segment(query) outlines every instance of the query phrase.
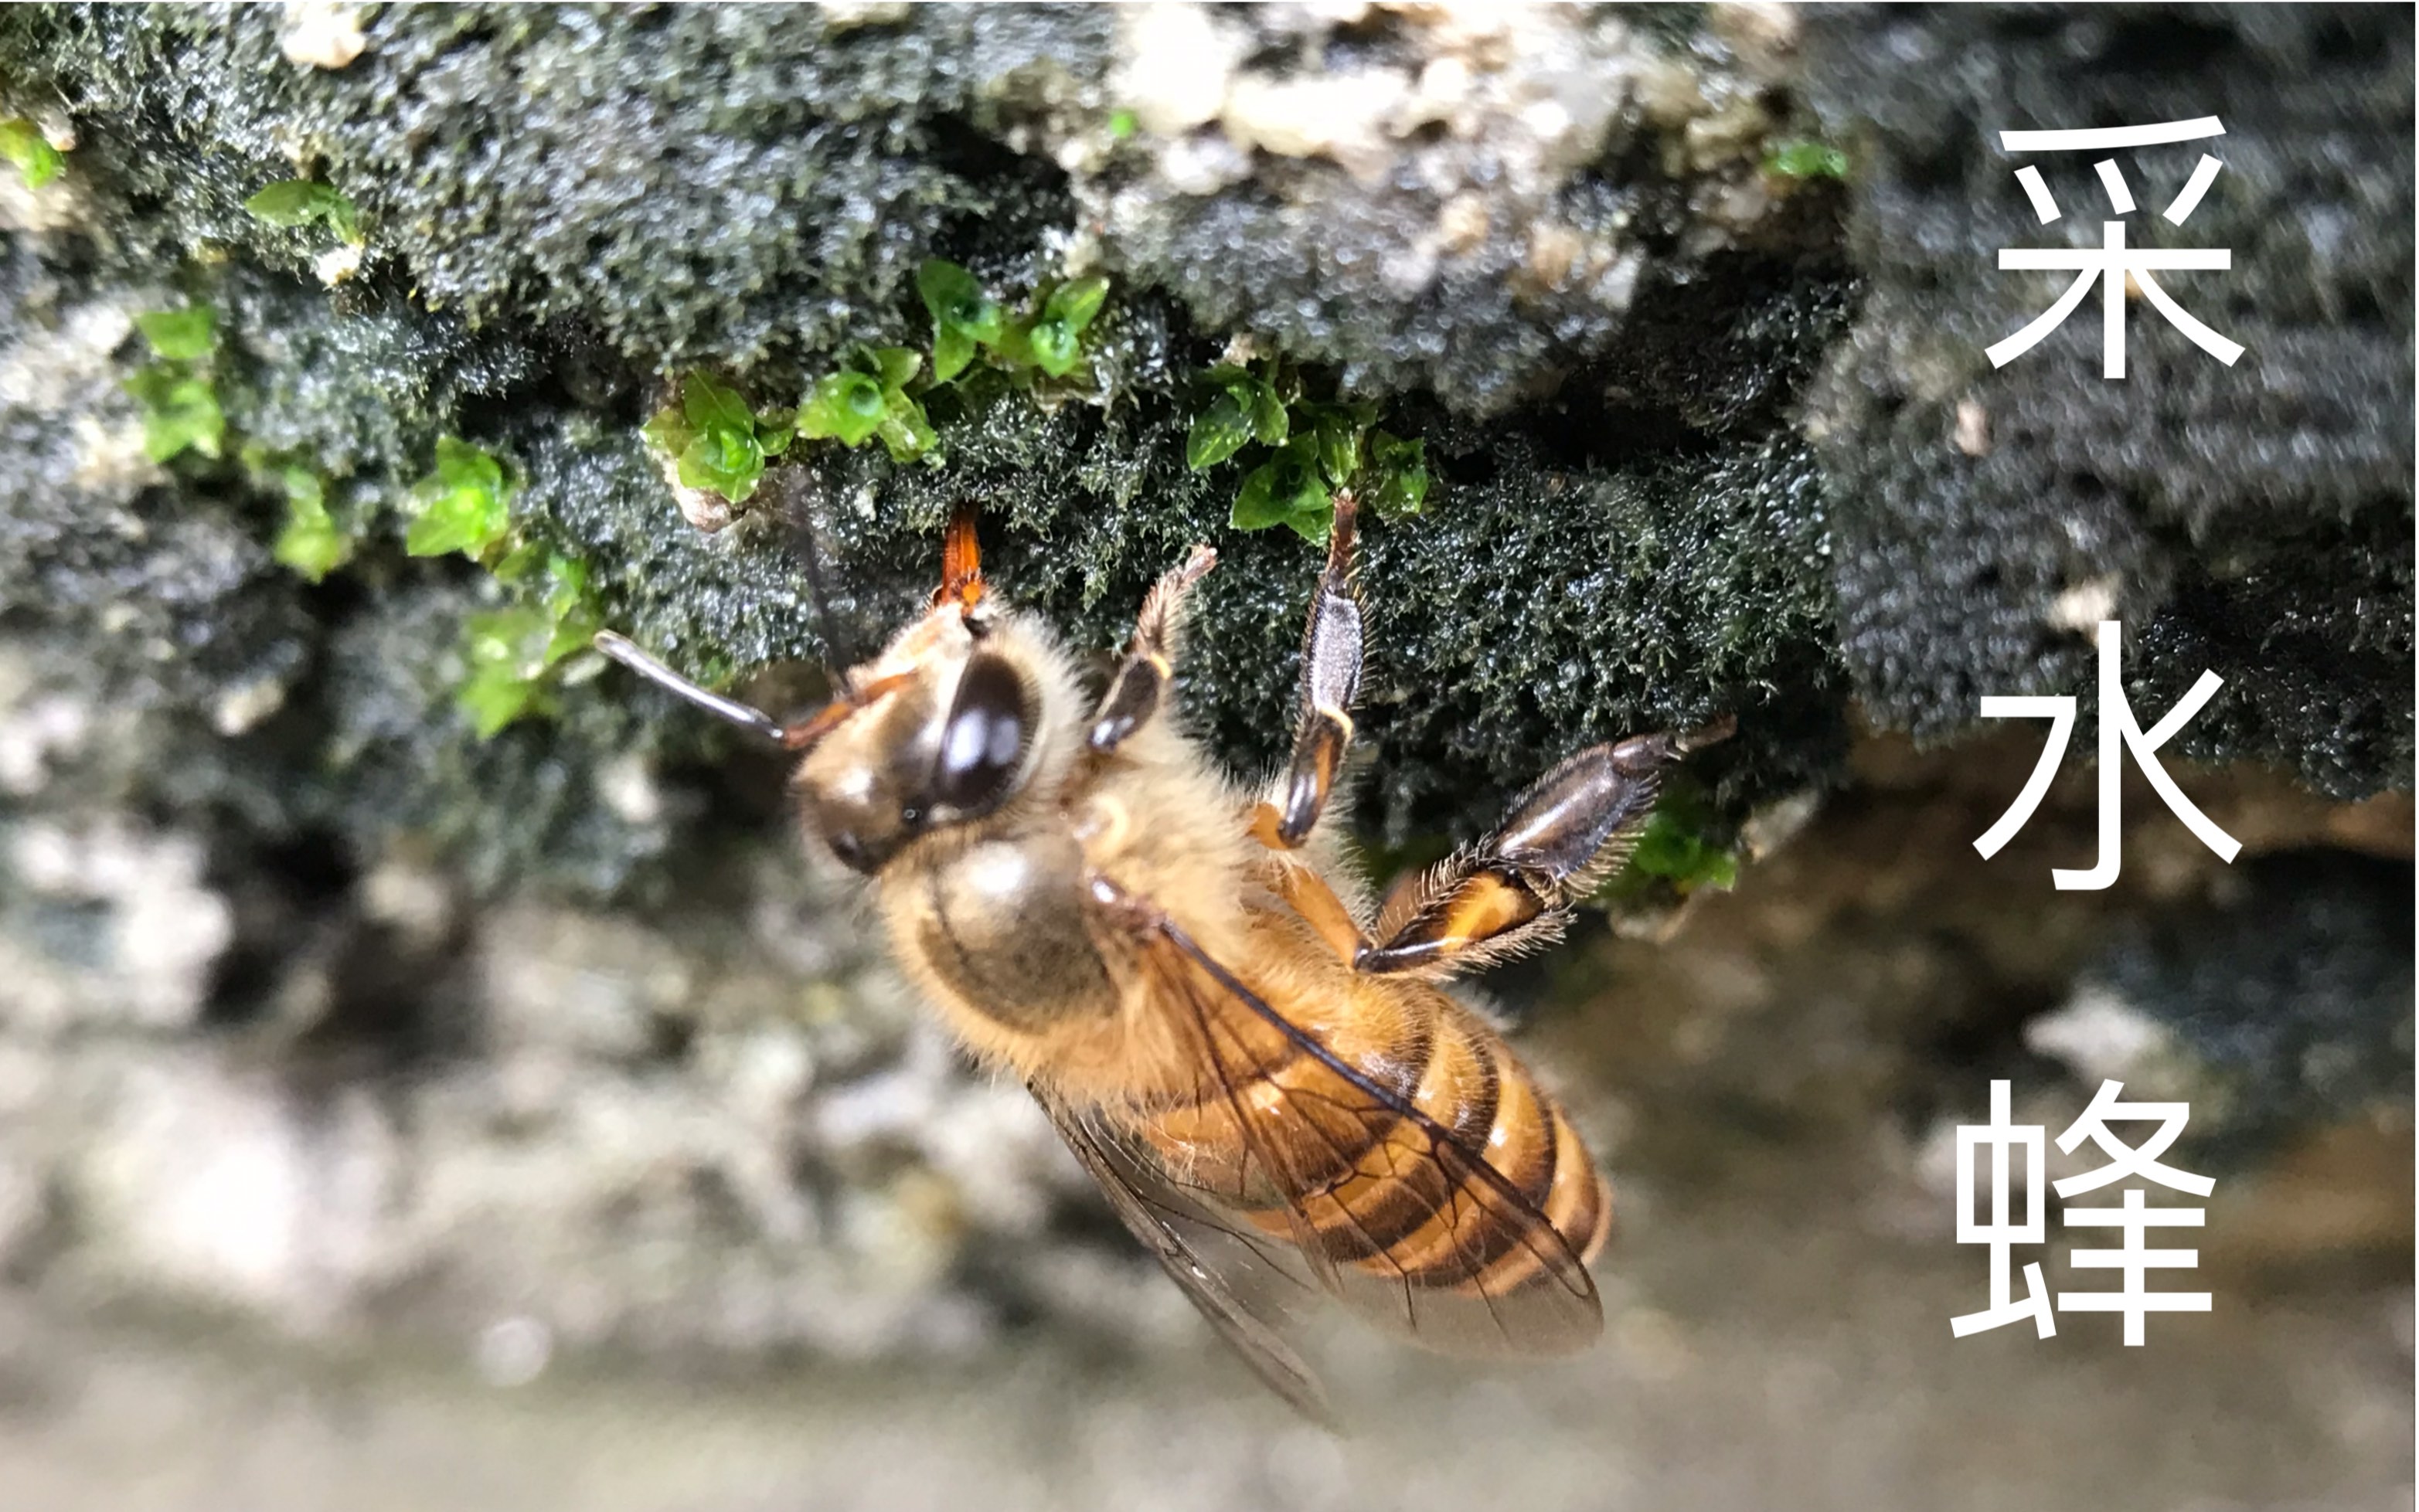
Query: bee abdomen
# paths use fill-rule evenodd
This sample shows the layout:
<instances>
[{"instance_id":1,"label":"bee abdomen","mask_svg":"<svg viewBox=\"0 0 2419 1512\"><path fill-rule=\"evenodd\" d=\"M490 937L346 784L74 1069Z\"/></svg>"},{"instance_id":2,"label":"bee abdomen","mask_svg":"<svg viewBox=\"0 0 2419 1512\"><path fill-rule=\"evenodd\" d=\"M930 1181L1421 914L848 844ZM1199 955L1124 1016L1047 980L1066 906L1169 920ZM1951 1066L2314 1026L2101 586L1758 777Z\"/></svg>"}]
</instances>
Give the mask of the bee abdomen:
<instances>
[{"instance_id":1,"label":"bee abdomen","mask_svg":"<svg viewBox=\"0 0 2419 1512\"><path fill-rule=\"evenodd\" d=\"M1243 1094L1246 1104L1280 1092L1297 1117L1256 1122L1255 1162L1272 1168L1265 1203L1250 1213L1254 1224L1275 1236L1296 1238L1298 1212L1330 1260L1419 1288L1509 1292L1553 1269L1558 1245L1585 1259L1601 1246L1610 1225L1610 1196L1575 1128L1498 1035L1460 1008L1439 998L1416 1044L1424 1053L1389 1059L1397 1075L1386 1090L1407 1102L1418 1116L1372 1101L1316 1058L1303 1056L1265 1070Z\"/></svg>"}]
</instances>

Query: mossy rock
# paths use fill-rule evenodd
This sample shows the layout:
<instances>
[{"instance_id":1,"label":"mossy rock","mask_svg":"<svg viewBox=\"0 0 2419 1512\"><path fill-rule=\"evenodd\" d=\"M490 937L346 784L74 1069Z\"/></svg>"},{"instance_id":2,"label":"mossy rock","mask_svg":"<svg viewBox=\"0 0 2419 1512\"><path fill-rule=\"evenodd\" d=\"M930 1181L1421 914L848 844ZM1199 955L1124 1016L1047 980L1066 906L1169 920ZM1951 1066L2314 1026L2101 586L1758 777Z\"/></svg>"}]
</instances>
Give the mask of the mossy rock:
<instances>
[{"instance_id":1,"label":"mossy rock","mask_svg":"<svg viewBox=\"0 0 2419 1512\"><path fill-rule=\"evenodd\" d=\"M2374 456L2319 471L2279 510L2231 504L2255 446L2159 457L2181 500L2033 501L1964 487L1918 442L1947 399L1890 406L1844 333L1904 331L1910 267L1887 249L1929 172L1919 150L1942 79L1870 71L1874 19L1816 17L1803 60L1776 67L1704 18L1555 14L1557 57L1633 81L1539 184L1483 190L1362 172L1331 154L1243 151L1223 183L1179 185L1173 149L1225 137L1113 130L1139 42L1108 9L1005 7L877 9L384 8L362 12L365 51L341 69L289 62L274 8L23 7L0 15L0 110L56 113L76 139L45 212L0 227L1 330L21 371L56 377L0 393L0 600L45 678L146 712L141 750L109 765L107 794L215 815L239 833L316 833L366 857L403 831L439 838L478 881L662 886L664 860L745 810L701 773L720 737L624 680L568 666L551 714L481 741L456 705L463 624L510 594L471 561L408 559L400 524L440 436L459 435L511 461L518 538L583 564L602 618L682 665L719 679L862 650L921 599L949 510L978 499L994 579L1092 652L1115 648L1145 587L1195 539L1220 546L1185 683L1203 733L1245 770L1278 755L1316 553L1288 532L1228 529L1240 466L1185 466L1197 378L1241 334L1424 442L1436 483L1421 514L1368 524L1365 825L1390 839L1474 832L1555 756L1590 741L1737 712L1739 738L1699 759L1721 820L1837 775L1852 703L1935 737L1971 721L1974 696L2073 676L2080 645L2015 653L2006 616L1958 617L1940 560L2010 583L2042 533L2088 515L2159 540L2161 568L2126 576L2164 669L2209 664L2208 630L2257 607L2302 635L2283 658L2220 666L2244 698L2202 722L2195 755L2291 756L2333 792L2409 781L2409 407L2331 378L2323 393ZM938 465L805 443L730 529L691 528L639 433L676 372L711 367L762 404L792 403L855 346L928 344L916 270L940 256L1010 297L1090 267L1113 279L1084 381L965 382L928 395ZM130 314L191 299L220 312L216 378L231 435L326 477L331 515L362 530L357 554L316 587L270 559L285 505L237 460L123 466ZM264 185L301 176L343 193L366 237L360 271L331 289L313 270L332 232L267 224L242 207ZM600 798L597 773L630 757L691 771L713 802L639 824ZM1328 71L1414 75L1432 35L1393 15L1325 35ZM2287 303L2262 353L2272 374L2372 350L2319 337L2365 319ZM1233 65L1281 85L1320 77L1269 13L1232 13ZM1394 139L1404 159L1454 169L1507 127L1492 117ZM1847 179L1771 173L1765 155L1818 130L1845 154ZM2365 175L2407 253L2373 308L2408 316L2408 143L2398 191ZM2292 170L2288 124L2252 119L2239 173ZM812 529L840 647L824 644L797 545ZM2103 419L2171 389L2142 384L2138 399L2079 387L2064 413ZM1431 243L1469 193L1484 215L1466 245ZM272 715L228 718L231 698L267 685ZM2219 416L2224 381L2196 375L2190 401ZM2307 254L2270 237L2246 261ZM2226 618L2186 612L2216 590Z\"/></svg>"}]
</instances>

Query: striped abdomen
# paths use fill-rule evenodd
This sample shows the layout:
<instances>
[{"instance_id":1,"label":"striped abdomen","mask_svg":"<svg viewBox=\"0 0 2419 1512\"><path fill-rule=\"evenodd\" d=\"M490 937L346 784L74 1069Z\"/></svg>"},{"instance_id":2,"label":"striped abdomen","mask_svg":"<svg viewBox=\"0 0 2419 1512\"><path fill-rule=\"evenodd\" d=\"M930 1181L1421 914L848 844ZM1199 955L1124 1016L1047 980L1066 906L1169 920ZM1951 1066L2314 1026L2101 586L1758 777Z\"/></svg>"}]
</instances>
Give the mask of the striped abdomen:
<instances>
[{"instance_id":1,"label":"striped abdomen","mask_svg":"<svg viewBox=\"0 0 2419 1512\"><path fill-rule=\"evenodd\" d=\"M1138 1131L1169 1169L1277 1239L1316 1245L1330 1261L1422 1289L1504 1297L1599 1249L1610 1229L1610 1195L1567 1117L1491 1028L1436 988L1419 981L1338 973L1313 1002L1254 986L1301 1034L1291 1035L1225 994L1202 992L1168 1011L1188 1015L1207 1038L1199 1086L1144 1120Z\"/></svg>"}]
</instances>

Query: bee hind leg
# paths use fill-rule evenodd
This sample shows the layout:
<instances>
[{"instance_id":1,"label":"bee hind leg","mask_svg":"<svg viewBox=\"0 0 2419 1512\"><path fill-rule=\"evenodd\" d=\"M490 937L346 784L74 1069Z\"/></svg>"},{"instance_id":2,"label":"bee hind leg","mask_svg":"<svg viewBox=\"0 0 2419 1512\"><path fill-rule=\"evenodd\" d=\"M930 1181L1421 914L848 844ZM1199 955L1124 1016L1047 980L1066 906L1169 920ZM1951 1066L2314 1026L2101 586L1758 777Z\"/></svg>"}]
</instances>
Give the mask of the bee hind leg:
<instances>
[{"instance_id":1,"label":"bee hind leg","mask_svg":"<svg viewBox=\"0 0 2419 1512\"><path fill-rule=\"evenodd\" d=\"M1519 797L1498 830L1475 848L1451 856L1412 887L1390 898L1377 924L1378 942L1361 947L1352 963L1362 972L1437 975L1491 962L1558 937L1571 904L1584 896L1626 854L1655 801L1662 771L1687 754L1730 735L1734 723L1726 717L1687 734L1658 733L1592 747L1565 759Z\"/></svg>"}]
</instances>

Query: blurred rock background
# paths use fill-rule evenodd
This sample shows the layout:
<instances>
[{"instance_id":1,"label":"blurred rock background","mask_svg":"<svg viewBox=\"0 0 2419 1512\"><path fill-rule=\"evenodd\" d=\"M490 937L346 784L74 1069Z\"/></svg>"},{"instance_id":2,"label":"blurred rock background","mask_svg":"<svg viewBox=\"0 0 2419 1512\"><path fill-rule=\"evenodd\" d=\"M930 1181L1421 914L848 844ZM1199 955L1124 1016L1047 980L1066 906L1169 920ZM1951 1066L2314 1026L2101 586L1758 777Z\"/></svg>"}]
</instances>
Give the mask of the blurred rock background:
<instances>
[{"instance_id":1,"label":"blurred rock background","mask_svg":"<svg viewBox=\"0 0 2419 1512\"><path fill-rule=\"evenodd\" d=\"M55 182L0 184L0 1477L25 1506L369 1506L1467 1505L2389 1507L2411 1497L2411 19L2347 10L1266 8L251 8L23 7L0 13L0 108L67 149ZM1105 651L1149 578L1194 538L1221 546L1187 700L1239 770L1276 753L1315 555L1289 532L1226 528L1240 467L1185 467L1197 371L1240 351L1278 355L1425 441L1436 481L1425 513L1371 524L1369 758L1357 817L1381 866L1472 832L1553 756L1594 738L1737 710L1743 736L1703 759L1692 838L1746 858L1733 892L1651 878L1567 948L1483 984L1572 1099L1623 1194L1603 1350L1536 1372L1441 1367L1348 1332L1319 1342L1357 1434L1333 1443L1258 1398L1100 1207L1020 1090L973 1078L886 966L850 890L794 844L772 766L578 657L547 674L545 711L483 740L458 704L472 621L527 595L468 560L405 555L412 487L449 434L510 459L515 537L584 564L599 615L681 663L805 697L777 668L823 656L794 538L812 524L842 636L868 639L917 601L950 504L978 496L1000 585ZM760 508L714 534L689 525L638 435L669 371L711 365L760 395L794 394L855 342L925 342L914 270L937 254L1008 290L1096 268L1113 280L1086 384L934 408L942 464L802 447L806 522ZM2200 1245L2213 1315L2155 1318L2139 1352L2100 1318L1952 1342L1946 1319L1981 1306L1983 1254L1951 1243L1952 1138L1999 1076L2055 1134L2105 1077L2195 1107L2182 1164L2219 1180ZM2137 311L2127 382L2100 381L2090 318L1998 372L1980 354L2057 292L1995 272L1996 247L2040 240L1995 131L2221 115L2226 173L2172 245L2230 245L2236 267L2178 295L2251 352L2228 371ZM2094 848L2090 620L2125 619L2129 692L2146 722L2209 666L2227 690L2176 742L2187 790L2247 848L2225 867L2128 771L2124 878L2103 894L2051 890ZM208 302L227 456L146 457L135 314ZM2032 770L2036 735L1969 728L1980 694L2082 693L2084 727L2048 805L1996 860L1970 850ZM271 557L287 500L241 443L317 476L354 556L315 585ZM359 207L362 255L242 211L264 183L326 181ZM2134 154L2136 196L2161 204L2198 146Z\"/></svg>"}]
</instances>

